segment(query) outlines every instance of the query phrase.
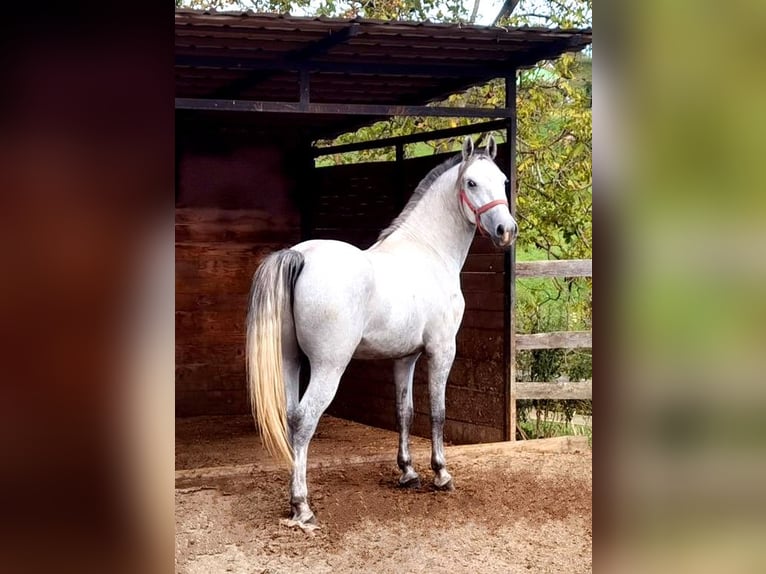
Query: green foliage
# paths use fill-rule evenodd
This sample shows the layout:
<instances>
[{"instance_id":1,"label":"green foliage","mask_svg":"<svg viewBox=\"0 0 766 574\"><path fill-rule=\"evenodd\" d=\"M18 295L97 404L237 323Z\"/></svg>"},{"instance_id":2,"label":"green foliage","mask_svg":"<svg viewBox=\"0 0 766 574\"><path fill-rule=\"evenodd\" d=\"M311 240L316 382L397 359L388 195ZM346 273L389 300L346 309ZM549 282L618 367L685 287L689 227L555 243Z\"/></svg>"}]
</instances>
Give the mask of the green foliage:
<instances>
[{"instance_id":1,"label":"green foliage","mask_svg":"<svg viewBox=\"0 0 766 574\"><path fill-rule=\"evenodd\" d=\"M310 5L312 0L176 0L176 7L215 11L245 11L286 14L293 12L297 9L307 9Z\"/></svg>"},{"instance_id":2,"label":"green foliage","mask_svg":"<svg viewBox=\"0 0 766 574\"><path fill-rule=\"evenodd\" d=\"M539 0L522 0L519 4L511 17L500 22L514 26L523 25L569 28L592 26L592 0L547 0L543 2Z\"/></svg>"},{"instance_id":3,"label":"green foliage","mask_svg":"<svg viewBox=\"0 0 766 574\"><path fill-rule=\"evenodd\" d=\"M326 0L325 4L320 6L318 13L322 15L338 15L349 18L358 17L387 20L399 20L422 21L427 19L433 14L439 19L444 20L449 18L456 19L464 14L462 2L453 0L442 2L435 0L347 0L340 2L333 0Z\"/></svg>"},{"instance_id":4,"label":"green foliage","mask_svg":"<svg viewBox=\"0 0 766 574\"><path fill-rule=\"evenodd\" d=\"M311 0L176 0L175 5L179 7L221 11L225 10L282 13L349 18L361 17L374 19L422 21L428 19L432 21L455 22L465 18L467 11L461 0L326 0L319 2L311 2Z\"/></svg>"},{"instance_id":5,"label":"green foliage","mask_svg":"<svg viewBox=\"0 0 766 574\"><path fill-rule=\"evenodd\" d=\"M558 60L543 67L521 72L518 90L518 152L517 165L519 180L517 208L521 224L520 243L534 246L544 251L548 258L589 258L592 252L592 119L589 96L581 81L574 81L585 59L572 55L564 55ZM535 73L540 69L547 69L553 72L552 79L546 79Z\"/></svg>"}]
</instances>

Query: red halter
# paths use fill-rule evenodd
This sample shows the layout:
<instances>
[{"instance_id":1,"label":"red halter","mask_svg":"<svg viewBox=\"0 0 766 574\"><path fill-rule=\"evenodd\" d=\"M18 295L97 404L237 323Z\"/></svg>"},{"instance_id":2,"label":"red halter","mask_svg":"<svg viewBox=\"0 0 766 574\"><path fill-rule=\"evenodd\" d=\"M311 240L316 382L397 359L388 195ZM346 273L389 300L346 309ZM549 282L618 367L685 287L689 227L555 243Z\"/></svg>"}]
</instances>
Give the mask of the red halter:
<instances>
[{"instance_id":1,"label":"red halter","mask_svg":"<svg viewBox=\"0 0 766 574\"><path fill-rule=\"evenodd\" d=\"M480 215L499 205L509 205L507 199L499 199L488 203L478 208L473 205L462 187L460 189L459 198L461 202L465 203L474 215L476 224L481 234L488 237L488 233L481 222Z\"/></svg>"}]
</instances>

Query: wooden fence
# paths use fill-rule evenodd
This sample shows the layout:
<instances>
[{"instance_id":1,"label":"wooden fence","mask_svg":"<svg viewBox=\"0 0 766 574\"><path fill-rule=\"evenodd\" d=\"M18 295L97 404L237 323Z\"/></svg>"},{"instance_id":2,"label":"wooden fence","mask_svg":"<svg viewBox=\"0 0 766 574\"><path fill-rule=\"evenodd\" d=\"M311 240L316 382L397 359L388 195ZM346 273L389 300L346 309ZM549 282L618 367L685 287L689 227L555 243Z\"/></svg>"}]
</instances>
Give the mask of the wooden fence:
<instances>
[{"instance_id":1,"label":"wooden fence","mask_svg":"<svg viewBox=\"0 0 766 574\"><path fill-rule=\"evenodd\" d=\"M529 399L547 399L564 400L571 399L592 400L592 381L582 382L546 382L516 381L515 360L510 364L510 397L509 412L516 414L516 400ZM515 269L515 278L592 277L592 259L582 260L552 260L516 262ZM566 331L515 335L515 351L545 349L565 349L592 348L592 333L588 331ZM511 440L516 433L511 433Z\"/></svg>"}]
</instances>

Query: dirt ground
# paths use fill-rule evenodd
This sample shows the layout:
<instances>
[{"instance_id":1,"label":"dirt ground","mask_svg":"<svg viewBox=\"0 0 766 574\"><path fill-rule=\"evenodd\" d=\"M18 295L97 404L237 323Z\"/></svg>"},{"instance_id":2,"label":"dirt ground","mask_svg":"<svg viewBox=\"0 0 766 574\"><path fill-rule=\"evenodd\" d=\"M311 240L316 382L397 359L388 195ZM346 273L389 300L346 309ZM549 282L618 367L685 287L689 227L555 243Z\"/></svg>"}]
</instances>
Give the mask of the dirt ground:
<instances>
[{"instance_id":1,"label":"dirt ground","mask_svg":"<svg viewBox=\"0 0 766 574\"><path fill-rule=\"evenodd\" d=\"M275 466L262 451L250 417L208 417L177 420L176 465L176 572L189 574L226 572L265 574L314 572L427 573L591 572L592 458L588 445L539 441L540 447L459 446L447 447L447 463L457 488L452 492L436 492L430 488L429 442L420 438L413 441L413 458L424 485L418 490L397 489L396 434L328 417L323 418L310 449L308 478L310 499L321 528L309 533L282 525L279 520L288 516L287 472Z\"/></svg>"}]
</instances>

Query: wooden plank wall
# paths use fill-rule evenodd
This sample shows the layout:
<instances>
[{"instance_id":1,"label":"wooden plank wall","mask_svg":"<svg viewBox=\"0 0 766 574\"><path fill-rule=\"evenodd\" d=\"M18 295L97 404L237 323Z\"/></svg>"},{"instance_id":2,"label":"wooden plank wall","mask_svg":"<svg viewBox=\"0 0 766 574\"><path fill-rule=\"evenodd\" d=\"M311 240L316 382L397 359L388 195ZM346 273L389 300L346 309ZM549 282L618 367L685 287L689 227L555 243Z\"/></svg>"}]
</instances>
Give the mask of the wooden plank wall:
<instances>
[{"instance_id":1,"label":"wooden plank wall","mask_svg":"<svg viewBox=\"0 0 766 574\"><path fill-rule=\"evenodd\" d=\"M474 241L461 277L462 286L466 301L466 311L457 341L457 355L447 387L447 421L445 427L445 440L455 443L471 443L503 440L507 400L505 379L503 318L504 298L503 255L486 239L478 237ZM314 237L342 239L364 248L374 243L378 234L398 213L422 177L447 155L405 160L400 173L392 163L377 163L317 169L318 197L313 232ZM347 370L330 411L334 415L383 428L396 429L392 361L353 361ZM413 434L430 437L426 360L421 358L416 369L414 392L415 413ZM505 157L501 149L497 157Z\"/></svg>"},{"instance_id":2,"label":"wooden plank wall","mask_svg":"<svg viewBox=\"0 0 766 574\"><path fill-rule=\"evenodd\" d=\"M300 242L300 218L292 196L294 185L286 174L290 171L282 165L280 150L239 148L217 153L201 151L185 153L179 164L179 193L176 210L176 415L240 414L249 412L246 394L244 363L244 325L251 278L260 261L270 252Z\"/></svg>"}]
</instances>

